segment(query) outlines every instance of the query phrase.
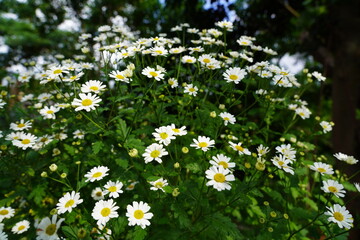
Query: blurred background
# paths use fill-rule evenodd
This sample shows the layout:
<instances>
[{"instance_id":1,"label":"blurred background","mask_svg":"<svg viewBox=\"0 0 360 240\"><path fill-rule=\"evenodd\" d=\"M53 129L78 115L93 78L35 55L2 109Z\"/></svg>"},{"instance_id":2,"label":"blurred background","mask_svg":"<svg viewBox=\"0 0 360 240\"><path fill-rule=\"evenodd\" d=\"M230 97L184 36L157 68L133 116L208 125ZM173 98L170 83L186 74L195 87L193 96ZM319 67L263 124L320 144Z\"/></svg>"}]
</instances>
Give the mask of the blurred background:
<instances>
[{"instance_id":1,"label":"blurred background","mask_svg":"<svg viewBox=\"0 0 360 240\"><path fill-rule=\"evenodd\" d=\"M227 39L237 39L242 35L255 36L258 45L270 47L279 53L278 62L292 72L297 73L305 67L323 74L328 79L321 87L320 93L311 99L311 104L319 106L314 115L329 115L335 125L332 134L332 140L326 150L332 153L340 152L360 158L360 133L359 129L360 111L359 89L360 85L360 1L354 0L272 0L140 0L0 0L0 80L5 80L8 70L19 74L30 61L37 61L40 56L61 54L66 58L72 56L80 32L96 33L99 26L117 24L127 28L134 34L141 33L142 37L155 36L161 32L171 34L171 28L182 23L188 23L192 27L201 29L214 27L215 21L226 20L234 22L234 30ZM349 176L358 171L359 167L340 166L345 168ZM359 214L359 204L353 202L349 212ZM360 239L360 233L353 229L351 239ZM358 177L352 181L360 182Z\"/></svg>"}]
</instances>

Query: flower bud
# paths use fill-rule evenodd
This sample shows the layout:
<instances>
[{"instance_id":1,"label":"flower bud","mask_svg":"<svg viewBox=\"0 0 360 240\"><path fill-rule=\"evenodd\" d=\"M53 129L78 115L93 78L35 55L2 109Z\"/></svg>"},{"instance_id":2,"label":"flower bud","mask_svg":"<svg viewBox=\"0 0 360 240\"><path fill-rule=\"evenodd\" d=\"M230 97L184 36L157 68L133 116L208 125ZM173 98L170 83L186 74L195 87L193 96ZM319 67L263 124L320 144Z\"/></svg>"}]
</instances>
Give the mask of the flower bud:
<instances>
[{"instance_id":1,"label":"flower bud","mask_svg":"<svg viewBox=\"0 0 360 240\"><path fill-rule=\"evenodd\" d=\"M187 147L183 147L182 150L183 154L184 152L185 154L189 152L189 149Z\"/></svg>"},{"instance_id":2,"label":"flower bud","mask_svg":"<svg viewBox=\"0 0 360 240\"><path fill-rule=\"evenodd\" d=\"M178 188L174 188L176 189L173 189L172 195L173 197L177 197L180 193Z\"/></svg>"},{"instance_id":3,"label":"flower bud","mask_svg":"<svg viewBox=\"0 0 360 240\"><path fill-rule=\"evenodd\" d=\"M66 178L67 177L67 173L63 173L59 176L62 178Z\"/></svg>"},{"instance_id":4,"label":"flower bud","mask_svg":"<svg viewBox=\"0 0 360 240\"><path fill-rule=\"evenodd\" d=\"M215 118L217 115L215 111L211 111L213 112L210 112L210 117Z\"/></svg>"},{"instance_id":5,"label":"flower bud","mask_svg":"<svg viewBox=\"0 0 360 240\"><path fill-rule=\"evenodd\" d=\"M57 170L58 166L55 164L51 164L49 167L49 169L53 172L55 172Z\"/></svg>"},{"instance_id":6,"label":"flower bud","mask_svg":"<svg viewBox=\"0 0 360 240\"><path fill-rule=\"evenodd\" d=\"M176 169L180 167L180 165L177 161L174 165L175 170Z\"/></svg>"},{"instance_id":7,"label":"flower bud","mask_svg":"<svg viewBox=\"0 0 360 240\"><path fill-rule=\"evenodd\" d=\"M41 173L41 177L45 177L44 178L48 176L47 171L46 173L45 171Z\"/></svg>"}]
</instances>

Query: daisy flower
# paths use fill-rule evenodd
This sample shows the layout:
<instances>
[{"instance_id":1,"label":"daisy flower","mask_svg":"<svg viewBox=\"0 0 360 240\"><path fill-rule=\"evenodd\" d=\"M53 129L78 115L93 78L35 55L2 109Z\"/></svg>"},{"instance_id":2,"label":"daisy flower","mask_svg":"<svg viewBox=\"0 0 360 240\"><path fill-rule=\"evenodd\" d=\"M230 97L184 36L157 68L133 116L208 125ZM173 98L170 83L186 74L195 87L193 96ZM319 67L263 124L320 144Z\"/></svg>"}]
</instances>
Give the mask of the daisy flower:
<instances>
[{"instance_id":1,"label":"daisy flower","mask_svg":"<svg viewBox=\"0 0 360 240\"><path fill-rule=\"evenodd\" d=\"M314 72L310 75L314 76L317 80L321 82L321 81L325 81L327 79L323 76L322 75L322 74L316 71Z\"/></svg>"},{"instance_id":2,"label":"daisy flower","mask_svg":"<svg viewBox=\"0 0 360 240\"><path fill-rule=\"evenodd\" d=\"M4 232L0 231L0 239L3 240L8 240L8 235Z\"/></svg>"},{"instance_id":3,"label":"daisy flower","mask_svg":"<svg viewBox=\"0 0 360 240\"><path fill-rule=\"evenodd\" d=\"M74 138L77 139L84 139L85 135L85 132L81 130L77 130L73 132Z\"/></svg>"},{"instance_id":4,"label":"daisy flower","mask_svg":"<svg viewBox=\"0 0 360 240\"><path fill-rule=\"evenodd\" d=\"M9 207L0 207L0 221L1 223L3 219L7 219L13 217L15 213L15 210L13 208Z\"/></svg>"},{"instance_id":5,"label":"daisy flower","mask_svg":"<svg viewBox=\"0 0 360 240\"><path fill-rule=\"evenodd\" d=\"M127 225L131 226L138 225L143 229L150 225L150 221L149 221L153 216L153 215L150 211L149 213L150 207L148 204L141 201L139 202L134 201L131 205L127 205L127 211L126 215L128 218L129 224Z\"/></svg>"},{"instance_id":6,"label":"daisy flower","mask_svg":"<svg viewBox=\"0 0 360 240\"><path fill-rule=\"evenodd\" d=\"M106 87L101 81L95 80L91 80L86 82L81 86L81 91L84 93L88 93L90 92L98 94L99 93L102 91L104 91Z\"/></svg>"},{"instance_id":7,"label":"daisy flower","mask_svg":"<svg viewBox=\"0 0 360 240\"><path fill-rule=\"evenodd\" d=\"M196 62L197 61L195 57L190 56L186 55L187 56L183 56L181 60L184 64L185 63L191 64Z\"/></svg>"},{"instance_id":8,"label":"daisy flower","mask_svg":"<svg viewBox=\"0 0 360 240\"><path fill-rule=\"evenodd\" d=\"M75 191L70 192L72 193L67 192L62 198L60 198L58 203L57 204L57 208L59 215L68 211L70 213L72 210L74 208L79 204L83 202L83 199L80 199L80 193L76 193Z\"/></svg>"},{"instance_id":9,"label":"daisy flower","mask_svg":"<svg viewBox=\"0 0 360 240\"><path fill-rule=\"evenodd\" d=\"M320 173L322 175L327 174L332 175L334 173L333 169L330 165L320 162L315 162L314 165L310 165L310 169Z\"/></svg>"},{"instance_id":10,"label":"daisy flower","mask_svg":"<svg viewBox=\"0 0 360 240\"><path fill-rule=\"evenodd\" d=\"M96 107L100 105L97 103L101 102L101 100L96 94L88 93L89 94L80 93L79 95L80 99L75 98L71 104L72 105L76 107L75 110L76 111L85 110L88 112L91 110L95 110Z\"/></svg>"},{"instance_id":11,"label":"daisy flower","mask_svg":"<svg viewBox=\"0 0 360 240\"><path fill-rule=\"evenodd\" d=\"M161 157L162 157L169 154L168 153L161 144L154 143L150 145L145 149L145 153L141 156L143 156L145 160L145 163L148 163L154 160L158 162L158 163L162 163L162 161Z\"/></svg>"},{"instance_id":12,"label":"daisy flower","mask_svg":"<svg viewBox=\"0 0 360 240\"><path fill-rule=\"evenodd\" d=\"M343 161L344 161L349 164L355 164L359 161L352 156L350 156L346 154L340 152L335 154L334 153L334 158L335 156L338 160Z\"/></svg>"},{"instance_id":13,"label":"daisy flower","mask_svg":"<svg viewBox=\"0 0 360 240\"><path fill-rule=\"evenodd\" d=\"M39 101L40 102L45 102L45 101L50 99L51 97L52 99L52 95L48 93L44 93L40 94L37 98Z\"/></svg>"},{"instance_id":14,"label":"daisy flower","mask_svg":"<svg viewBox=\"0 0 360 240\"><path fill-rule=\"evenodd\" d=\"M326 208L330 211L325 212L325 215L331 216L328 219L328 221L332 222L337 223L340 228L346 227L344 228L350 229L353 225L353 218L351 214L349 212L344 206L340 206L339 204L336 204L332 207L328 207Z\"/></svg>"},{"instance_id":15,"label":"daisy flower","mask_svg":"<svg viewBox=\"0 0 360 240\"><path fill-rule=\"evenodd\" d=\"M200 149L205 152L211 147L214 147L215 141L210 139L209 137L203 136L199 136L198 139L193 139L193 142L195 143L190 144L191 147L195 147L196 149Z\"/></svg>"},{"instance_id":16,"label":"daisy flower","mask_svg":"<svg viewBox=\"0 0 360 240\"><path fill-rule=\"evenodd\" d=\"M218 115L224 120L224 124L226 127L228 123L233 124L237 121L236 120L234 116L234 115L231 114L227 112L223 112Z\"/></svg>"},{"instance_id":17,"label":"daisy flower","mask_svg":"<svg viewBox=\"0 0 360 240\"><path fill-rule=\"evenodd\" d=\"M0 99L0 109L4 108L2 107L7 103L2 99Z\"/></svg>"},{"instance_id":18,"label":"daisy flower","mask_svg":"<svg viewBox=\"0 0 360 240\"><path fill-rule=\"evenodd\" d=\"M208 64L214 60L215 60L211 55L207 54L204 54L200 56L198 60L202 65L204 65Z\"/></svg>"},{"instance_id":19,"label":"daisy flower","mask_svg":"<svg viewBox=\"0 0 360 240\"><path fill-rule=\"evenodd\" d=\"M91 182L97 181L102 179L106 176L108 175L109 168L107 167L101 166L97 166L99 167L95 167L88 172L84 177L88 178L84 181L86 182L90 181Z\"/></svg>"},{"instance_id":20,"label":"daisy flower","mask_svg":"<svg viewBox=\"0 0 360 240\"><path fill-rule=\"evenodd\" d=\"M59 239L57 232L60 227L61 223L66 219L62 218L57 221L57 215L53 215L51 221L49 217L43 218L40 222L36 227L37 240L55 240Z\"/></svg>"},{"instance_id":21,"label":"daisy flower","mask_svg":"<svg viewBox=\"0 0 360 240\"><path fill-rule=\"evenodd\" d=\"M275 148L277 152L282 154L285 158L290 160L293 161L295 160L296 156L296 150L293 148L292 148L290 144L285 145L285 144L280 145L282 146L278 146Z\"/></svg>"},{"instance_id":22,"label":"daisy flower","mask_svg":"<svg viewBox=\"0 0 360 240\"><path fill-rule=\"evenodd\" d=\"M97 225L105 226L108 221L112 218L115 218L119 216L117 212L115 211L119 208L113 200L113 199L106 200L108 201L101 200L96 203L91 215L96 221L97 219Z\"/></svg>"},{"instance_id":23,"label":"daisy flower","mask_svg":"<svg viewBox=\"0 0 360 240\"><path fill-rule=\"evenodd\" d=\"M223 73L223 76L227 83L228 82L235 82L233 83L237 84L247 75L246 70L242 69L238 67L233 67L235 68L230 68Z\"/></svg>"},{"instance_id":24,"label":"daisy flower","mask_svg":"<svg viewBox=\"0 0 360 240\"><path fill-rule=\"evenodd\" d=\"M49 106L51 107L45 106L43 109L39 110L39 113L46 119L54 119L56 118L55 113L59 111L60 109L54 106Z\"/></svg>"},{"instance_id":25,"label":"daisy flower","mask_svg":"<svg viewBox=\"0 0 360 240\"><path fill-rule=\"evenodd\" d=\"M323 187L321 187L322 190L327 193L332 193L337 197L344 197L344 195L346 192L344 189L343 185L336 181L332 180L326 180L328 181L323 181Z\"/></svg>"},{"instance_id":26,"label":"daisy flower","mask_svg":"<svg viewBox=\"0 0 360 240\"><path fill-rule=\"evenodd\" d=\"M290 174L294 175L294 172L292 167L288 166L288 164L292 163L292 161L284 156L283 155L279 155L272 158L271 160L274 165L280 169L282 169L286 172L290 173Z\"/></svg>"},{"instance_id":27,"label":"daisy flower","mask_svg":"<svg viewBox=\"0 0 360 240\"><path fill-rule=\"evenodd\" d=\"M22 132L19 137L20 138L12 141L13 145L14 145L25 150L28 148L33 148L34 144L35 145L37 138L37 137L29 133L24 133Z\"/></svg>"},{"instance_id":28,"label":"daisy flower","mask_svg":"<svg viewBox=\"0 0 360 240\"><path fill-rule=\"evenodd\" d=\"M120 193L122 193L124 192L120 189L123 187L123 183L119 181L114 182L110 180L111 181L108 181L104 187L105 188L104 192L104 196L105 195L109 193L109 197L116 198L118 198Z\"/></svg>"},{"instance_id":29,"label":"daisy flower","mask_svg":"<svg viewBox=\"0 0 360 240\"><path fill-rule=\"evenodd\" d=\"M303 106L298 108L295 110L295 113L301 117L302 119L306 119L310 117L311 113L311 112L307 107Z\"/></svg>"},{"instance_id":30,"label":"daisy flower","mask_svg":"<svg viewBox=\"0 0 360 240\"><path fill-rule=\"evenodd\" d=\"M59 65L58 66L54 66L50 68L50 69L46 71L46 75L47 74L49 78L58 78L58 77L62 78L63 77L63 73L64 74L70 73L67 70L67 68L63 66Z\"/></svg>"},{"instance_id":31,"label":"daisy flower","mask_svg":"<svg viewBox=\"0 0 360 240\"><path fill-rule=\"evenodd\" d=\"M324 133L326 133L332 131L332 126L329 122L325 121L321 121L323 122L320 122L320 126L322 127Z\"/></svg>"},{"instance_id":32,"label":"daisy flower","mask_svg":"<svg viewBox=\"0 0 360 240\"><path fill-rule=\"evenodd\" d=\"M129 190L134 190L135 185L139 183L138 181L128 180L129 183L128 184L126 188L124 189L131 191Z\"/></svg>"},{"instance_id":33,"label":"daisy flower","mask_svg":"<svg viewBox=\"0 0 360 240\"><path fill-rule=\"evenodd\" d=\"M111 72L110 73L109 75L112 79L113 77L115 81L119 81L127 83L131 82L130 81L130 80L126 75L124 71L121 71L115 70Z\"/></svg>"},{"instance_id":34,"label":"daisy flower","mask_svg":"<svg viewBox=\"0 0 360 240\"><path fill-rule=\"evenodd\" d=\"M164 187L168 185L168 184L167 180L166 180L162 178L159 179L155 181L151 181L150 184L153 186L149 189L155 191L156 191L160 189L161 190L164 192L165 192L163 188Z\"/></svg>"},{"instance_id":35,"label":"daisy flower","mask_svg":"<svg viewBox=\"0 0 360 240\"><path fill-rule=\"evenodd\" d=\"M23 220L19 222L18 222L12 227L11 231L15 234L20 234L27 231L30 227L30 222L27 220Z\"/></svg>"},{"instance_id":36,"label":"daisy flower","mask_svg":"<svg viewBox=\"0 0 360 240\"><path fill-rule=\"evenodd\" d=\"M163 144L166 146L170 144L171 140L175 139L174 132L171 128L170 126L163 126L159 128L156 128L154 133L151 134L155 137L155 141L160 142L158 143Z\"/></svg>"},{"instance_id":37,"label":"daisy flower","mask_svg":"<svg viewBox=\"0 0 360 240\"><path fill-rule=\"evenodd\" d=\"M91 197L95 200L100 200L104 199L104 195L105 195L103 191L100 187L96 187L96 188L92 190L91 195Z\"/></svg>"},{"instance_id":38,"label":"daisy flower","mask_svg":"<svg viewBox=\"0 0 360 240\"><path fill-rule=\"evenodd\" d=\"M169 126L173 132L174 135L177 136L182 136L187 134L187 131L185 130L186 128L186 126L182 126L181 128L176 128L175 124L172 124Z\"/></svg>"},{"instance_id":39,"label":"daisy flower","mask_svg":"<svg viewBox=\"0 0 360 240\"><path fill-rule=\"evenodd\" d=\"M235 177L234 176L229 169L226 169L221 165L217 167L213 166L208 169L205 173L207 178L211 180L206 183L207 186L213 186L216 190L221 191L226 189L229 190L231 189L231 185L230 185L229 181L235 181Z\"/></svg>"},{"instance_id":40,"label":"daisy flower","mask_svg":"<svg viewBox=\"0 0 360 240\"><path fill-rule=\"evenodd\" d=\"M29 129L32 127L32 123L30 121L26 121L26 123L22 118L19 122L13 123L10 124L10 129L16 131L21 131Z\"/></svg>"},{"instance_id":41,"label":"daisy flower","mask_svg":"<svg viewBox=\"0 0 360 240\"><path fill-rule=\"evenodd\" d=\"M170 78L169 80L168 78L168 84L172 87L170 88L174 88L178 87L178 80L177 80L174 78Z\"/></svg>"},{"instance_id":42,"label":"daisy flower","mask_svg":"<svg viewBox=\"0 0 360 240\"><path fill-rule=\"evenodd\" d=\"M185 86L184 93L188 93L189 95L196 96L198 91L198 87L197 86L193 86L193 84L188 84Z\"/></svg>"},{"instance_id":43,"label":"daisy flower","mask_svg":"<svg viewBox=\"0 0 360 240\"><path fill-rule=\"evenodd\" d=\"M217 154L217 155L212 157L212 160L210 160L210 164L217 167L219 166L223 166L224 169L233 168L234 168L236 164L234 162L230 162L231 158L228 157L222 154Z\"/></svg>"},{"instance_id":44,"label":"daisy flower","mask_svg":"<svg viewBox=\"0 0 360 240\"><path fill-rule=\"evenodd\" d=\"M163 73L164 71L159 70L155 70L155 69L150 67L146 67L146 68L142 70L142 74L149 78L153 78L157 81L159 81L163 79L164 79L164 73Z\"/></svg>"},{"instance_id":45,"label":"daisy flower","mask_svg":"<svg viewBox=\"0 0 360 240\"><path fill-rule=\"evenodd\" d=\"M261 143L261 145L259 145L257 149L258 155L260 157L264 156L265 155L270 151L268 147L264 147Z\"/></svg>"},{"instance_id":46,"label":"daisy flower","mask_svg":"<svg viewBox=\"0 0 360 240\"><path fill-rule=\"evenodd\" d=\"M241 142L237 143L237 144L230 141L229 143L232 149L238 152L240 156L241 155L244 155L242 154L249 155L252 153L246 148L244 148L241 146L242 144Z\"/></svg>"}]
</instances>

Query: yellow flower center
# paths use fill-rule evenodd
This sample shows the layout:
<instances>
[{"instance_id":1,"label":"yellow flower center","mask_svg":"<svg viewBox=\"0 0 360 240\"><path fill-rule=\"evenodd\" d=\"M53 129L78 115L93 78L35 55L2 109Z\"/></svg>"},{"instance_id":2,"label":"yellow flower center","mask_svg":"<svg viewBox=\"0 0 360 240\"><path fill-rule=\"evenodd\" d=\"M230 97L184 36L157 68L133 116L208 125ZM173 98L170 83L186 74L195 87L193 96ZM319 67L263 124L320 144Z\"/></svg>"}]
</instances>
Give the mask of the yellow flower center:
<instances>
[{"instance_id":1,"label":"yellow flower center","mask_svg":"<svg viewBox=\"0 0 360 240\"><path fill-rule=\"evenodd\" d=\"M70 199L70 200L66 202L65 207L66 208L68 208L72 206L73 204L74 206L75 201L72 199Z\"/></svg>"},{"instance_id":2,"label":"yellow flower center","mask_svg":"<svg viewBox=\"0 0 360 240\"><path fill-rule=\"evenodd\" d=\"M73 80L77 78L76 74L75 76L71 76L70 79Z\"/></svg>"},{"instance_id":3,"label":"yellow flower center","mask_svg":"<svg viewBox=\"0 0 360 240\"><path fill-rule=\"evenodd\" d=\"M52 235L56 232L56 224L52 224L48 225L45 231L47 235L51 236Z\"/></svg>"},{"instance_id":4,"label":"yellow flower center","mask_svg":"<svg viewBox=\"0 0 360 240\"><path fill-rule=\"evenodd\" d=\"M110 215L111 211L109 208L103 208L101 211L101 215L104 217L106 217Z\"/></svg>"},{"instance_id":5,"label":"yellow flower center","mask_svg":"<svg viewBox=\"0 0 360 240\"><path fill-rule=\"evenodd\" d=\"M278 163L280 166L284 165L284 162L282 161L278 161Z\"/></svg>"},{"instance_id":6,"label":"yellow flower center","mask_svg":"<svg viewBox=\"0 0 360 240\"><path fill-rule=\"evenodd\" d=\"M0 215L6 215L10 212L8 210L4 209L0 211Z\"/></svg>"},{"instance_id":7,"label":"yellow flower center","mask_svg":"<svg viewBox=\"0 0 360 240\"><path fill-rule=\"evenodd\" d=\"M159 157L160 153L161 152L157 150L153 150L150 154L151 157L154 158L155 158Z\"/></svg>"},{"instance_id":8,"label":"yellow flower center","mask_svg":"<svg viewBox=\"0 0 360 240\"><path fill-rule=\"evenodd\" d=\"M226 121L229 121L231 119L227 117L222 118Z\"/></svg>"},{"instance_id":9,"label":"yellow flower center","mask_svg":"<svg viewBox=\"0 0 360 240\"><path fill-rule=\"evenodd\" d=\"M328 189L330 192L334 193L338 192L337 188L333 186L329 186Z\"/></svg>"},{"instance_id":10,"label":"yellow flower center","mask_svg":"<svg viewBox=\"0 0 360 240\"><path fill-rule=\"evenodd\" d=\"M53 73L56 74L61 74L62 72L62 70L60 69L56 69L56 71L55 69Z\"/></svg>"},{"instance_id":11,"label":"yellow flower center","mask_svg":"<svg viewBox=\"0 0 360 240\"><path fill-rule=\"evenodd\" d=\"M142 219L144 216L144 212L141 210L135 210L134 213L134 217L137 219Z\"/></svg>"},{"instance_id":12,"label":"yellow flower center","mask_svg":"<svg viewBox=\"0 0 360 240\"><path fill-rule=\"evenodd\" d=\"M96 91L100 89L96 86L91 86L90 89L94 91Z\"/></svg>"},{"instance_id":13,"label":"yellow flower center","mask_svg":"<svg viewBox=\"0 0 360 240\"><path fill-rule=\"evenodd\" d=\"M124 79L124 76L119 74L115 76L117 77L115 78L120 79Z\"/></svg>"},{"instance_id":14,"label":"yellow flower center","mask_svg":"<svg viewBox=\"0 0 360 240\"><path fill-rule=\"evenodd\" d=\"M116 192L117 190L116 186L112 186L108 188L108 191L112 192Z\"/></svg>"},{"instance_id":15,"label":"yellow flower center","mask_svg":"<svg viewBox=\"0 0 360 240\"><path fill-rule=\"evenodd\" d=\"M285 76L289 74L289 73L283 71L281 72L280 73L280 74Z\"/></svg>"},{"instance_id":16,"label":"yellow flower center","mask_svg":"<svg viewBox=\"0 0 360 240\"><path fill-rule=\"evenodd\" d=\"M342 213L338 212L334 212L333 216L337 221L341 221L340 222L344 220L344 217Z\"/></svg>"},{"instance_id":17,"label":"yellow flower center","mask_svg":"<svg viewBox=\"0 0 360 240\"><path fill-rule=\"evenodd\" d=\"M175 131L173 132L179 133L181 131L179 129L175 128L171 130Z\"/></svg>"},{"instance_id":18,"label":"yellow flower center","mask_svg":"<svg viewBox=\"0 0 360 240\"><path fill-rule=\"evenodd\" d=\"M162 188L163 186L163 182L157 182L157 184L156 182L154 186L157 188Z\"/></svg>"},{"instance_id":19,"label":"yellow flower center","mask_svg":"<svg viewBox=\"0 0 360 240\"><path fill-rule=\"evenodd\" d=\"M235 147L238 151L243 152L244 150L244 148L238 145L235 146Z\"/></svg>"},{"instance_id":20,"label":"yellow flower center","mask_svg":"<svg viewBox=\"0 0 360 240\"><path fill-rule=\"evenodd\" d=\"M84 99L83 101L82 99L82 105L84 106L88 106L92 105L92 100L88 99Z\"/></svg>"},{"instance_id":21,"label":"yellow flower center","mask_svg":"<svg viewBox=\"0 0 360 240\"><path fill-rule=\"evenodd\" d=\"M22 128L26 126L25 124L21 123L17 125L18 128Z\"/></svg>"},{"instance_id":22,"label":"yellow flower center","mask_svg":"<svg viewBox=\"0 0 360 240\"><path fill-rule=\"evenodd\" d=\"M96 192L96 194L95 195L99 197L103 196L102 195L102 192Z\"/></svg>"},{"instance_id":23,"label":"yellow flower center","mask_svg":"<svg viewBox=\"0 0 360 240\"><path fill-rule=\"evenodd\" d=\"M155 53L160 54L164 53L160 50L156 50Z\"/></svg>"},{"instance_id":24,"label":"yellow flower center","mask_svg":"<svg viewBox=\"0 0 360 240\"><path fill-rule=\"evenodd\" d=\"M40 142L45 142L49 139L45 137L44 137L40 139Z\"/></svg>"},{"instance_id":25,"label":"yellow flower center","mask_svg":"<svg viewBox=\"0 0 360 240\"><path fill-rule=\"evenodd\" d=\"M203 62L206 63L210 63L210 59L203 59Z\"/></svg>"},{"instance_id":26,"label":"yellow flower center","mask_svg":"<svg viewBox=\"0 0 360 240\"><path fill-rule=\"evenodd\" d=\"M45 113L49 114L53 114L55 112L51 110L49 110Z\"/></svg>"},{"instance_id":27,"label":"yellow flower center","mask_svg":"<svg viewBox=\"0 0 360 240\"><path fill-rule=\"evenodd\" d=\"M250 43L243 41L240 43L243 45L248 45Z\"/></svg>"},{"instance_id":28,"label":"yellow flower center","mask_svg":"<svg viewBox=\"0 0 360 240\"><path fill-rule=\"evenodd\" d=\"M92 177L95 178L101 177L102 176L102 172L97 172L95 173L94 173Z\"/></svg>"},{"instance_id":29,"label":"yellow flower center","mask_svg":"<svg viewBox=\"0 0 360 240\"><path fill-rule=\"evenodd\" d=\"M159 134L160 136L160 138L164 139L168 138L168 134L165 132L163 132Z\"/></svg>"},{"instance_id":30,"label":"yellow flower center","mask_svg":"<svg viewBox=\"0 0 360 240\"><path fill-rule=\"evenodd\" d=\"M192 63L194 61L191 59L187 59L186 62L188 63Z\"/></svg>"},{"instance_id":31,"label":"yellow flower center","mask_svg":"<svg viewBox=\"0 0 360 240\"><path fill-rule=\"evenodd\" d=\"M153 72L149 72L150 75L154 77L157 77L158 75L158 73L151 71Z\"/></svg>"},{"instance_id":32,"label":"yellow flower center","mask_svg":"<svg viewBox=\"0 0 360 240\"><path fill-rule=\"evenodd\" d=\"M221 183L225 182L225 177L222 173L218 173L214 175L214 179L216 182L220 182Z\"/></svg>"},{"instance_id":33,"label":"yellow flower center","mask_svg":"<svg viewBox=\"0 0 360 240\"><path fill-rule=\"evenodd\" d=\"M189 88L190 93L191 92L195 92L196 91L195 88Z\"/></svg>"},{"instance_id":34,"label":"yellow flower center","mask_svg":"<svg viewBox=\"0 0 360 240\"><path fill-rule=\"evenodd\" d=\"M29 139L25 139L20 142L23 144L29 144L30 142L30 140Z\"/></svg>"},{"instance_id":35,"label":"yellow flower center","mask_svg":"<svg viewBox=\"0 0 360 240\"><path fill-rule=\"evenodd\" d=\"M228 168L228 163L223 161L220 161L218 164L223 166L224 168Z\"/></svg>"},{"instance_id":36,"label":"yellow flower center","mask_svg":"<svg viewBox=\"0 0 360 240\"><path fill-rule=\"evenodd\" d=\"M321 173L323 173L327 171L323 168L317 168L317 170Z\"/></svg>"},{"instance_id":37,"label":"yellow flower center","mask_svg":"<svg viewBox=\"0 0 360 240\"><path fill-rule=\"evenodd\" d=\"M229 78L232 80L237 80L238 78L238 76L233 74L229 75Z\"/></svg>"},{"instance_id":38,"label":"yellow flower center","mask_svg":"<svg viewBox=\"0 0 360 240\"><path fill-rule=\"evenodd\" d=\"M20 231L26 228L24 225L22 225L18 227L18 231Z\"/></svg>"},{"instance_id":39,"label":"yellow flower center","mask_svg":"<svg viewBox=\"0 0 360 240\"><path fill-rule=\"evenodd\" d=\"M202 148L206 147L209 145L205 142L199 142L198 146Z\"/></svg>"}]
</instances>

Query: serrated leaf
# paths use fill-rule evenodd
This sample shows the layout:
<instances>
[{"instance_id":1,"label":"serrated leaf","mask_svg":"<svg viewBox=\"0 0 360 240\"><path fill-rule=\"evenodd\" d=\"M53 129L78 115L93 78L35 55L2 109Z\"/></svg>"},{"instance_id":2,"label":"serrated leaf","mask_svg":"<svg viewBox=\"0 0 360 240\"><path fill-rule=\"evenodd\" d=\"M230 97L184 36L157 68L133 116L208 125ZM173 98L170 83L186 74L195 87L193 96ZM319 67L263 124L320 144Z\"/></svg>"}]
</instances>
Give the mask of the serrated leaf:
<instances>
[{"instance_id":1,"label":"serrated leaf","mask_svg":"<svg viewBox=\"0 0 360 240\"><path fill-rule=\"evenodd\" d=\"M75 150L77 150L73 147L69 145L65 144L64 143L64 147L67 152L71 155L73 155L71 156L75 155Z\"/></svg>"},{"instance_id":2,"label":"serrated leaf","mask_svg":"<svg viewBox=\"0 0 360 240\"><path fill-rule=\"evenodd\" d=\"M68 226L63 226L61 229L64 235L69 239L78 239L78 237L76 235L76 231L71 228Z\"/></svg>"},{"instance_id":3,"label":"serrated leaf","mask_svg":"<svg viewBox=\"0 0 360 240\"><path fill-rule=\"evenodd\" d=\"M133 236L133 240L141 240L145 239L146 235L147 235L147 231L145 229L141 229L143 228L137 226L135 229Z\"/></svg>"},{"instance_id":4,"label":"serrated leaf","mask_svg":"<svg viewBox=\"0 0 360 240\"><path fill-rule=\"evenodd\" d=\"M116 164L121 167L125 169L128 167L128 161L127 159L119 158L117 159L115 159Z\"/></svg>"},{"instance_id":5,"label":"serrated leaf","mask_svg":"<svg viewBox=\"0 0 360 240\"><path fill-rule=\"evenodd\" d=\"M127 137L128 129L126 123L123 119L119 119L118 122L117 128L118 126L117 133L118 133L121 140L125 140L126 135Z\"/></svg>"},{"instance_id":6,"label":"serrated leaf","mask_svg":"<svg viewBox=\"0 0 360 240\"><path fill-rule=\"evenodd\" d=\"M92 148L94 154L100 153L99 152L102 148L104 145L105 144L101 141L96 141L98 142L93 143Z\"/></svg>"},{"instance_id":7,"label":"serrated leaf","mask_svg":"<svg viewBox=\"0 0 360 240\"><path fill-rule=\"evenodd\" d=\"M162 188L166 193L172 193L173 191L172 187L170 186L166 186Z\"/></svg>"},{"instance_id":8,"label":"serrated leaf","mask_svg":"<svg viewBox=\"0 0 360 240\"><path fill-rule=\"evenodd\" d=\"M185 166L185 167L194 173L200 172L201 170L200 166L198 165L200 164L198 164L194 162L195 163L190 163Z\"/></svg>"},{"instance_id":9,"label":"serrated leaf","mask_svg":"<svg viewBox=\"0 0 360 240\"><path fill-rule=\"evenodd\" d=\"M118 235L123 232L124 232L126 227L128 223L127 219L125 218L127 217L119 217L118 216L117 221L114 222L113 227L114 235Z\"/></svg>"}]
</instances>

